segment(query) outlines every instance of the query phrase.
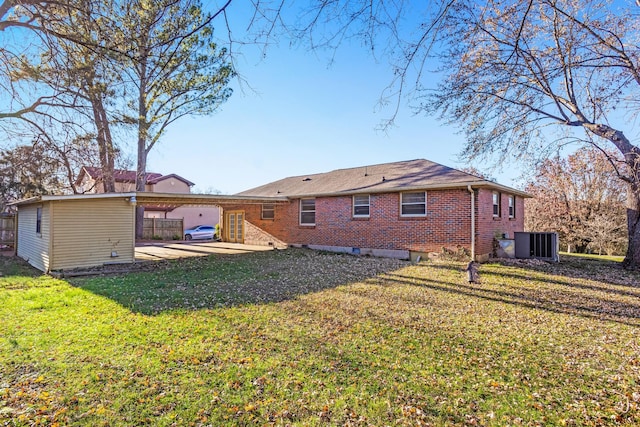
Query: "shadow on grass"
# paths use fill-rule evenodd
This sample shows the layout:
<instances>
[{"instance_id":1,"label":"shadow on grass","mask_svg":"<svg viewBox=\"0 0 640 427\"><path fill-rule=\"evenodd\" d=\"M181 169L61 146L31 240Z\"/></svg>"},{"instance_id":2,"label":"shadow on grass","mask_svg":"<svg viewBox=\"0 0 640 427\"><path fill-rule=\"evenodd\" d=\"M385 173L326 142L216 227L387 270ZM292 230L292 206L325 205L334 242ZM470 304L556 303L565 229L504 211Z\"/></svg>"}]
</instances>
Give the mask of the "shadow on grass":
<instances>
[{"instance_id":1,"label":"shadow on grass","mask_svg":"<svg viewBox=\"0 0 640 427\"><path fill-rule=\"evenodd\" d=\"M42 272L36 269L22 259L14 255L2 255L0 258L0 277L5 277L18 276L35 278L42 275Z\"/></svg>"},{"instance_id":2,"label":"shadow on grass","mask_svg":"<svg viewBox=\"0 0 640 427\"><path fill-rule=\"evenodd\" d=\"M640 291L640 271L634 270L625 270L621 262L574 256L562 256L560 263L543 263L536 265L527 265L526 269L568 278L589 279L596 280L605 284L635 288Z\"/></svg>"},{"instance_id":3,"label":"shadow on grass","mask_svg":"<svg viewBox=\"0 0 640 427\"><path fill-rule=\"evenodd\" d=\"M444 292L513 305L556 313L572 315L588 318L611 321L632 326L640 326L640 302L632 303L602 298L595 295L574 292L570 289L562 289L567 283L560 283L557 287L542 289L536 281L531 281L531 286L516 286L492 283L488 280L478 283L472 283L468 284L462 280L457 282L427 278L419 278L391 272L384 275L384 280L406 285L423 287L436 291ZM541 279L542 283L554 283Z\"/></svg>"},{"instance_id":4,"label":"shadow on grass","mask_svg":"<svg viewBox=\"0 0 640 427\"><path fill-rule=\"evenodd\" d=\"M300 249L290 249L285 251L258 252L234 255L215 255L149 264L146 271L117 275L68 279L71 285L110 299L133 312L154 315L169 311L211 309L249 304L265 304L278 302L356 282L364 282L386 286L396 284L419 286L439 291L530 308L603 320L609 320L633 326L640 326L640 292L633 286L635 274L611 267L611 263L599 263L597 272L587 271L579 264L529 266L511 265L506 269L491 263L481 267L481 284L466 284L463 263L430 263L419 266L416 274L400 271L410 264L404 261L337 254ZM0 259L0 269L3 275L38 277L40 273L20 260L14 258ZM615 280L602 280L595 276L608 276L612 271L620 274ZM577 277L590 280L571 280Z\"/></svg>"},{"instance_id":5,"label":"shadow on grass","mask_svg":"<svg viewBox=\"0 0 640 427\"><path fill-rule=\"evenodd\" d=\"M299 296L369 279L382 273L391 272L409 264L405 261L365 257L320 252L302 249L289 249L285 251L258 252L234 255L215 255L182 259L163 263L156 271L148 271L102 277L72 278L68 280L72 285L113 300L134 312L153 315L175 310L189 310L212 309L250 304L267 304L295 298Z\"/></svg>"}]
</instances>

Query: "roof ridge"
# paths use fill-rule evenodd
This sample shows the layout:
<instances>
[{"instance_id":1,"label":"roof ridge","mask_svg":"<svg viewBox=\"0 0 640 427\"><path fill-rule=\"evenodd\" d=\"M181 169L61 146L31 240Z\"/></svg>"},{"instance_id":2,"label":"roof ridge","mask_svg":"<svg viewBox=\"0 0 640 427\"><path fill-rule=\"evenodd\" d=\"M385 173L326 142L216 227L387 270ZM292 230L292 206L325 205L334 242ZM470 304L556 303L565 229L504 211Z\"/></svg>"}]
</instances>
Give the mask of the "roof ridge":
<instances>
[{"instance_id":1,"label":"roof ridge","mask_svg":"<svg viewBox=\"0 0 640 427\"><path fill-rule=\"evenodd\" d=\"M452 169L454 169L445 165L426 159L411 159L413 160L398 161L365 165L358 166L345 168L341 168L335 169L328 171L297 175L287 176L275 181L287 179L301 178L329 174L341 171L347 171L360 169L365 168L381 166L408 163L418 161L423 161L428 162L435 165L438 165Z\"/></svg>"},{"instance_id":2,"label":"roof ridge","mask_svg":"<svg viewBox=\"0 0 640 427\"><path fill-rule=\"evenodd\" d=\"M370 167L382 166L389 165L407 163L418 161L424 161L436 164L438 164L438 163L425 159L411 159L413 160L398 161L381 163L366 165L359 166L346 168L341 168L333 170L325 173L329 173L334 172L345 170L352 170Z\"/></svg>"}]
</instances>

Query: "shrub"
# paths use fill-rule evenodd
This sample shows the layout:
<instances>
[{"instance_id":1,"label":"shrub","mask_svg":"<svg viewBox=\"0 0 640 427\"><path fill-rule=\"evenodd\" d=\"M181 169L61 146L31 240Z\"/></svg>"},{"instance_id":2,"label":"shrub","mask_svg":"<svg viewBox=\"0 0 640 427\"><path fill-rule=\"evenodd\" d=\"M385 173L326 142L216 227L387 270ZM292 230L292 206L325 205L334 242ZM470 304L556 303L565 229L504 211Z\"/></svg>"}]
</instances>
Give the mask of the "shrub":
<instances>
[{"instance_id":1,"label":"shrub","mask_svg":"<svg viewBox=\"0 0 640 427\"><path fill-rule=\"evenodd\" d=\"M470 251L464 247L459 246L455 249L443 247L438 257L438 259L446 261L460 261L458 262L468 261L471 257Z\"/></svg>"}]
</instances>

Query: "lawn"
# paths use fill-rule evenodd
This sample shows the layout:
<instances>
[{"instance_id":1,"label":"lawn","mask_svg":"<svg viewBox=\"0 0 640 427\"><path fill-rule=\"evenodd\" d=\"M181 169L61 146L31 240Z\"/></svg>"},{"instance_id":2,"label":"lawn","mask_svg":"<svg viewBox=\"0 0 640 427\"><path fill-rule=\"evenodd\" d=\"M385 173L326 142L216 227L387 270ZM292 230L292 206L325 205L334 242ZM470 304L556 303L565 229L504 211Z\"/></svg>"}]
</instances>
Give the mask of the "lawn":
<instances>
[{"instance_id":1,"label":"lawn","mask_svg":"<svg viewBox=\"0 0 640 427\"><path fill-rule=\"evenodd\" d=\"M570 257L587 258L599 260L606 260L610 261L621 262L624 260L624 256L608 255L587 254L583 254L571 253L562 252L561 255L566 258Z\"/></svg>"},{"instance_id":2,"label":"lawn","mask_svg":"<svg viewBox=\"0 0 640 427\"><path fill-rule=\"evenodd\" d=\"M463 263L445 262L412 264L402 261L294 250L228 256L213 256L165 263L140 273L64 280L44 276L11 258L0 258L0 425L171 426L279 425L404 426L437 425L640 425L640 275L622 270L617 262L572 257L560 264L482 264L479 283L466 283Z\"/></svg>"}]
</instances>

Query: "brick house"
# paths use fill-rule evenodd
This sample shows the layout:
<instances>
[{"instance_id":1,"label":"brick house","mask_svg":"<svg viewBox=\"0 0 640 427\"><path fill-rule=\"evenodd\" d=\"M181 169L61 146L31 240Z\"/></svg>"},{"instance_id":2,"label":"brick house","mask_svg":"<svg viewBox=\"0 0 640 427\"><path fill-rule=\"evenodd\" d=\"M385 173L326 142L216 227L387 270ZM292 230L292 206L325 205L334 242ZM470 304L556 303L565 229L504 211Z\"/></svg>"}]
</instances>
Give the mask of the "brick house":
<instances>
[{"instance_id":1,"label":"brick house","mask_svg":"<svg viewBox=\"0 0 640 427\"><path fill-rule=\"evenodd\" d=\"M315 249L403 258L411 258L447 248L456 251L463 248L479 261L493 254L495 238L507 235L511 238L524 228L524 200L529 194L426 160L407 161L345 169L324 173L285 178L235 195L213 195L158 191L38 196L17 202L17 255L43 271L88 267L111 263L131 263L135 257L135 206L144 206L146 210L163 209L168 213L190 208L196 211L213 208L222 210L222 239L228 242L269 245L276 247L305 246ZM172 188L176 189L177 177L162 179Z\"/></svg>"},{"instance_id":2,"label":"brick house","mask_svg":"<svg viewBox=\"0 0 640 427\"><path fill-rule=\"evenodd\" d=\"M524 198L530 197L527 193L454 169L426 160L414 160L336 170L331 172L286 178L239 193L238 196L287 198L290 203L274 205L269 203L225 205L223 215L223 237L226 241L262 244L303 246L317 249L403 258L441 251L445 248L456 251L463 248L479 260L488 258L494 251L494 239L506 235L513 238L515 232L524 230Z\"/></svg>"}]
</instances>

